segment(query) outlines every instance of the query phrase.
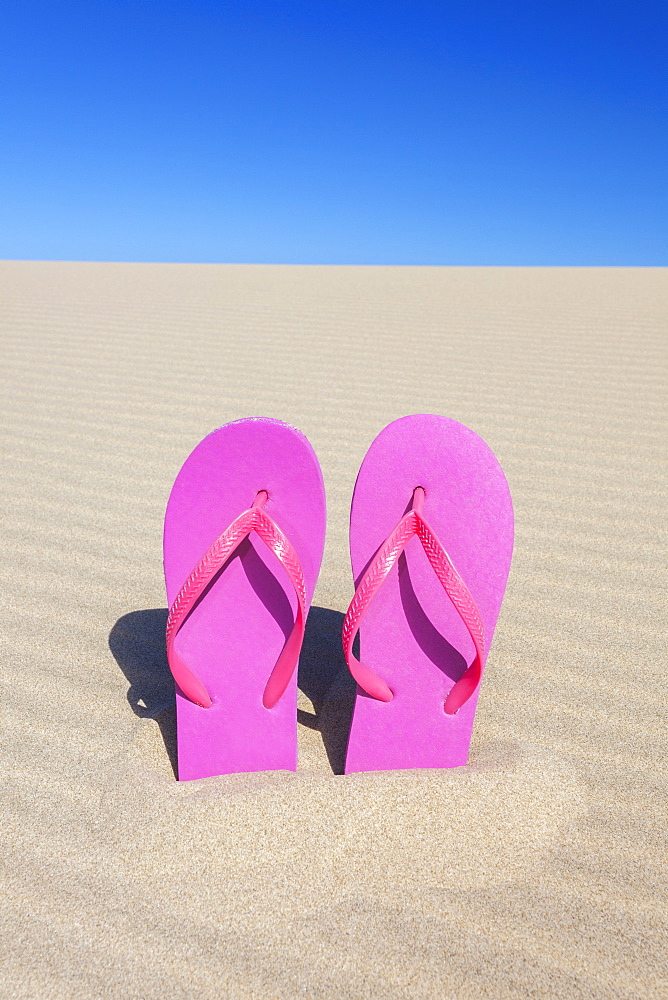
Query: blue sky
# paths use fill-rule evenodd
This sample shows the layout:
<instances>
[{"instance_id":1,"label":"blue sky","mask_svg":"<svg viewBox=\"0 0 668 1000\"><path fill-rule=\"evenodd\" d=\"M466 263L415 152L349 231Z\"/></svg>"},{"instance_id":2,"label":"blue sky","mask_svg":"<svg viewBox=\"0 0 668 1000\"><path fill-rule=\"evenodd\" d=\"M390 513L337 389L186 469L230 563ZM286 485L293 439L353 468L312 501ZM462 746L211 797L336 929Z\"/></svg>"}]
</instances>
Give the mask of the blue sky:
<instances>
[{"instance_id":1,"label":"blue sky","mask_svg":"<svg viewBox=\"0 0 668 1000\"><path fill-rule=\"evenodd\" d=\"M0 257L14 259L128 260L329 264L668 265L668 2L623 3L558 0L427 2L420 0L257 2L126 0L7 0L0 16Z\"/></svg>"}]
</instances>

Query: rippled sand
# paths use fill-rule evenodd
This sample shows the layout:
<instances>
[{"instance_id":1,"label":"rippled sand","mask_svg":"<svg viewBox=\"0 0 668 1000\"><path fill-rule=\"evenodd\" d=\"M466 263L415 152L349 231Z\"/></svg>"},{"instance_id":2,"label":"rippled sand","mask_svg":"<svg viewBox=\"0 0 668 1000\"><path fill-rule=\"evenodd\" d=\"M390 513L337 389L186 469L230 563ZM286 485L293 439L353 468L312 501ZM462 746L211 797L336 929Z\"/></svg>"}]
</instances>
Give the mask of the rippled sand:
<instances>
[{"instance_id":1,"label":"rippled sand","mask_svg":"<svg viewBox=\"0 0 668 1000\"><path fill-rule=\"evenodd\" d=\"M36 263L0 263L0 466L3 779L0 806L3 874L0 996L27 1000L283 998L417 1000L460 998L653 998L667 995L666 870L665 587L667 271L662 269L366 268ZM338 630L352 590L347 554L347 515L356 472L370 439L390 420L414 412L440 412L468 424L490 442L506 470L515 502L518 540L508 593L487 668L469 765L466 769L340 776L353 689L341 659ZM211 429L246 414L280 417L303 429L319 453L329 495L329 536L300 670L300 770L176 783L173 690L164 658L165 601L161 564L161 518L173 478L190 449Z\"/></svg>"}]
</instances>

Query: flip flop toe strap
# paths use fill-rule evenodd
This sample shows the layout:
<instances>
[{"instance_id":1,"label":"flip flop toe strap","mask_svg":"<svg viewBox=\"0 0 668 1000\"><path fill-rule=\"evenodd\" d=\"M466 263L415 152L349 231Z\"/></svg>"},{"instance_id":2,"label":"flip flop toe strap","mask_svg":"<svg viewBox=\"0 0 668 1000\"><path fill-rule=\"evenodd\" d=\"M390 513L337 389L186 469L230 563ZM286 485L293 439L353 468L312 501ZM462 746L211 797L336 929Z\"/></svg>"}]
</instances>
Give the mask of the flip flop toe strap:
<instances>
[{"instance_id":1,"label":"flip flop toe strap","mask_svg":"<svg viewBox=\"0 0 668 1000\"><path fill-rule=\"evenodd\" d=\"M216 540L191 572L170 608L166 629L167 654L170 671L183 694L192 701L204 708L210 708L213 702L203 683L185 663L173 647L179 630L208 586L243 540L254 530L281 563L288 575L297 595L297 612L294 625L273 668L263 694L263 706L271 709L284 693L297 666L307 618L305 581L297 553L278 525L262 508L267 498L266 492L261 490L252 507L237 517Z\"/></svg>"},{"instance_id":2,"label":"flip flop toe strap","mask_svg":"<svg viewBox=\"0 0 668 1000\"><path fill-rule=\"evenodd\" d=\"M436 575L467 629L475 647L474 660L450 691L444 703L445 714L454 714L465 704L475 691L480 681L485 657L485 644L484 629L480 613L475 601L442 544L423 516L424 491L419 486L414 492L413 508L401 520L382 545L362 576L343 623L343 646L348 668L359 685L366 693L379 700L389 702L393 697L392 691L382 679L352 654L353 642L366 611L404 549L413 536L417 536Z\"/></svg>"}]
</instances>

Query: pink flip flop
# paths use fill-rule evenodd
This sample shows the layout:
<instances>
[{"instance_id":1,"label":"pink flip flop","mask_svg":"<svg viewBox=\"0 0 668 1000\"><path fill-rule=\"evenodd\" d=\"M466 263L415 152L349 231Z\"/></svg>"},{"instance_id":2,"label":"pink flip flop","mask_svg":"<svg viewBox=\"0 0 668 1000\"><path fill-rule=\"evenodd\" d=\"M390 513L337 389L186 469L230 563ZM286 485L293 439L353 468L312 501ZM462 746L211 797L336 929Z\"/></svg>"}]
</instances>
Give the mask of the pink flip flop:
<instances>
[{"instance_id":1,"label":"pink flip flop","mask_svg":"<svg viewBox=\"0 0 668 1000\"><path fill-rule=\"evenodd\" d=\"M376 438L365 457L356 482L351 510L350 549L356 592L343 624L343 645L349 669L359 685L347 748L346 773L390 769L458 767L467 763L481 676L502 602L513 550L513 508L506 479L492 451L474 432L454 420L434 415L407 416L390 424ZM353 654L353 640L360 630L360 659Z\"/></svg>"},{"instance_id":2,"label":"pink flip flop","mask_svg":"<svg viewBox=\"0 0 668 1000\"><path fill-rule=\"evenodd\" d=\"M321 470L314 451L302 433L279 420L247 419L232 422L209 434L191 453L177 476L167 506L164 529L164 563L169 612L167 627L168 662L176 683L178 780L190 780L219 774L297 768L296 711L297 666L308 611L322 559L325 533L325 499Z\"/></svg>"}]
</instances>

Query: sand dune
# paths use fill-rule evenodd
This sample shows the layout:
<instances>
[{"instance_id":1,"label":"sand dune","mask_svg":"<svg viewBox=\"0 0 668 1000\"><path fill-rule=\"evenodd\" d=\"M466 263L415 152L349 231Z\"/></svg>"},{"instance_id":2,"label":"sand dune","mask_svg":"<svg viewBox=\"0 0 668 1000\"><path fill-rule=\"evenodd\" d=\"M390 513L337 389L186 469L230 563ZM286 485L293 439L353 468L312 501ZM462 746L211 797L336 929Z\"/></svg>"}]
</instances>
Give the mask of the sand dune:
<instances>
[{"instance_id":1,"label":"sand dune","mask_svg":"<svg viewBox=\"0 0 668 1000\"><path fill-rule=\"evenodd\" d=\"M0 264L2 712L3 997L31 1000L283 998L416 1000L458 998L657 998L668 993L666 944L665 513L667 272L661 269L367 268L43 263ZM470 763L466 770L340 775L353 690L340 653L339 626L352 591L347 553L347 515L355 475L368 443L388 421L414 411L443 413L469 424L491 444L508 474L518 519L515 562L480 701ZM164 657L165 600L161 564L162 515L173 477L202 435L230 419L256 414L284 418L306 432L322 461L329 502L329 538L300 670L300 771L214 778L182 785L175 782L173 692Z\"/></svg>"}]
</instances>

